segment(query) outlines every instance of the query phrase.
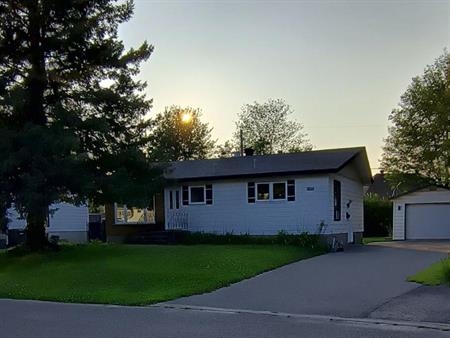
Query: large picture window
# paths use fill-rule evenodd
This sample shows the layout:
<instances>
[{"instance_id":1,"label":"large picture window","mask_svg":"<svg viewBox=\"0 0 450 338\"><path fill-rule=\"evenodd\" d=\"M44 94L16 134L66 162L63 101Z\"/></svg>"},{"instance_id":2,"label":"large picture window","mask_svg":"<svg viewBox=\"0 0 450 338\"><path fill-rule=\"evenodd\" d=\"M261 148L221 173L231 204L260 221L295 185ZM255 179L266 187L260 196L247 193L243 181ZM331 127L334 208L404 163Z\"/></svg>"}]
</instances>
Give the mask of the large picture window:
<instances>
[{"instance_id":1,"label":"large picture window","mask_svg":"<svg viewBox=\"0 0 450 338\"><path fill-rule=\"evenodd\" d=\"M155 224L154 202L154 198L148 208L137 208L125 205L121 205L115 204L114 206L115 220L115 224Z\"/></svg>"},{"instance_id":2,"label":"large picture window","mask_svg":"<svg viewBox=\"0 0 450 338\"><path fill-rule=\"evenodd\" d=\"M263 183L256 183L256 201L274 201L287 200L287 182L265 182ZM253 203L254 186L252 185L255 183L250 182L248 185L248 202Z\"/></svg>"},{"instance_id":3,"label":"large picture window","mask_svg":"<svg viewBox=\"0 0 450 338\"><path fill-rule=\"evenodd\" d=\"M206 203L205 186L189 186L189 204L204 204Z\"/></svg>"}]
</instances>

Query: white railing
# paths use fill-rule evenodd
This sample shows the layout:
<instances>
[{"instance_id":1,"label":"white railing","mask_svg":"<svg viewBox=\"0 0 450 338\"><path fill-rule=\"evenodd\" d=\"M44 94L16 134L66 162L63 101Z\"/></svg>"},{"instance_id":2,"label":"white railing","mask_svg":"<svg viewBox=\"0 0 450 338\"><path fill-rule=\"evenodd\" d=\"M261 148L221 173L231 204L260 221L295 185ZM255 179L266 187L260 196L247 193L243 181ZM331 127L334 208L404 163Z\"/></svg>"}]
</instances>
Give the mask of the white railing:
<instances>
[{"instance_id":1,"label":"white railing","mask_svg":"<svg viewBox=\"0 0 450 338\"><path fill-rule=\"evenodd\" d=\"M168 220L167 224L168 226L167 230L179 230L188 231L189 227L188 213L184 211L176 210L170 210L168 214Z\"/></svg>"}]
</instances>

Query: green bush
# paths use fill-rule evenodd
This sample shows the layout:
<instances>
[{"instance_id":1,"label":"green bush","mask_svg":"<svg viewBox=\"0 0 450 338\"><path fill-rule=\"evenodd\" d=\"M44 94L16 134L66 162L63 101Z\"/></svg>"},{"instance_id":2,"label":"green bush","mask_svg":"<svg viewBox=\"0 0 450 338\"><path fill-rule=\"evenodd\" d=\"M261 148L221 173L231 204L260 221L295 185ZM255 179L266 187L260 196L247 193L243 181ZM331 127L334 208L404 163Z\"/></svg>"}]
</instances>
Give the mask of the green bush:
<instances>
[{"instance_id":1,"label":"green bush","mask_svg":"<svg viewBox=\"0 0 450 338\"><path fill-rule=\"evenodd\" d=\"M268 244L289 245L307 248L318 248L322 246L319 236L306 233L298 234L289 234L285 231L281 231L275 236L252 236L248 234L236 235L232 233L226 233L222 235L209 233L196 232L190 233L180 239L179 243L187 245L202 244Z\"/></svg>"},{"instance_id":2,"label":"green bush","mask_svg":"<svg viewBox=\"0 0 450 338\"><path fill-rule=\"evenodd\" d=\"M450 263L446 264L443 264L443 275L444 281L446 284L450 286Z\"/></svg>"},{"instance_id":3,"label":"green bush","mask_svg":"<svg viewBox=\"0 0 450 338\"><path fill-rule=\"evenodd\" d=\"M369 196L364 198L364 236L369 237L384 237L392 235L393 213L392 204L391 200L383 199L377 196Z\"/></svg>"}]
</instances>

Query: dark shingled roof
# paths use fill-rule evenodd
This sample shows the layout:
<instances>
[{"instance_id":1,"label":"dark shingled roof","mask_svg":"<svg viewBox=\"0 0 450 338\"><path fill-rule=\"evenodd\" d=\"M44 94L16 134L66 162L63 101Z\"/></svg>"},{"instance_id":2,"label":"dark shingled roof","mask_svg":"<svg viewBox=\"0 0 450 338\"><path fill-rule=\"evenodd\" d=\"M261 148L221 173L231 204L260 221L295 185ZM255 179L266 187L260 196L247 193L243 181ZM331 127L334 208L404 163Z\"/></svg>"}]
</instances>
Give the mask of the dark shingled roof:
<instances>
[{"instance_id":1,"label":"dark shingled roof","mask_svg":"<svg viewBox=\"0 0 450 338\"><path fill-rule=\"evenodd\" d=\"M382 198L390 198L393 196L393 192L385 178L384 172L382 170L381 172L374 175L373 179L373 183L371 184L366 192L366 195L374 194L377 195Z\"/></svg>"},{"instance_id":2,"label":"dark shingled roof","mask_svg":"<svg viewBox=\"0 0 450 338\"><path fill-rule=\"evenodd\" d=\"M354 159L358 157L362 164L361 166L365 172L361 174L366 184L371 178L370 168L367 159L366 151L364 147L333 149L283 154L249 156L218 159L181 161L175 162L171 162L168 169L166 170L165 177L170 180L190 180L213 179L265 176L277 175L281 174L286 175L324 173L330 173L339 171L347 164Z\"/></svg>"}]
</instances>

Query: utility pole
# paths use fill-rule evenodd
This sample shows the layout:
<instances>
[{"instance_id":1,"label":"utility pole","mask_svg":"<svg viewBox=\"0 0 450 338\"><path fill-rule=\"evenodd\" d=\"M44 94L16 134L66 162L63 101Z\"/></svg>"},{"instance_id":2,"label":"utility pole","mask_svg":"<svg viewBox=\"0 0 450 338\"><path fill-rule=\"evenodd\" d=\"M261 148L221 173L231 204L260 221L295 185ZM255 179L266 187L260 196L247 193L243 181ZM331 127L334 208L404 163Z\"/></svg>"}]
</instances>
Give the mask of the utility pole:
<instances>
[{"instance_id":1,"label":"utility pole","mask_svg":"<svg viewBox=\"0 0 450 338\"><path fill-rule=\"evenodd\" d=\"M243 132L241 128L240 131L240 155L241 157L244 156L244 147Z\"/></svg>"}]
</instances>

